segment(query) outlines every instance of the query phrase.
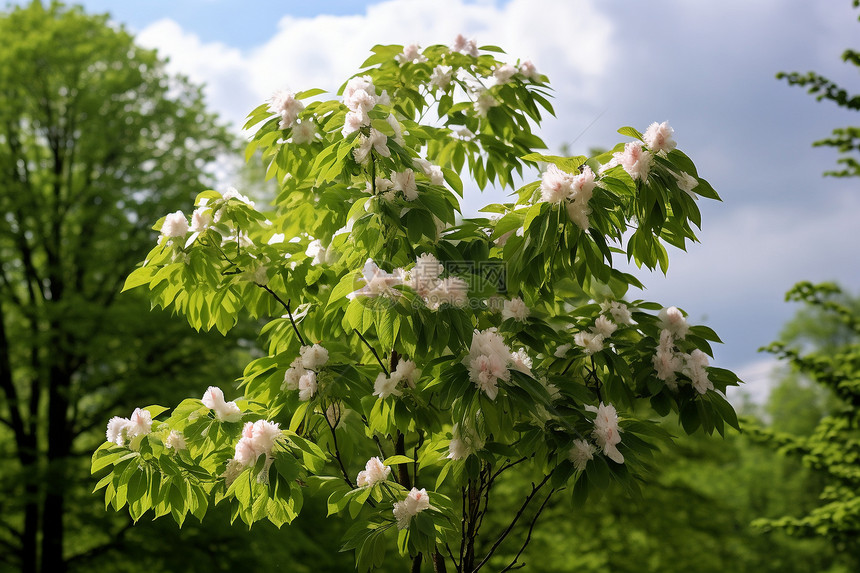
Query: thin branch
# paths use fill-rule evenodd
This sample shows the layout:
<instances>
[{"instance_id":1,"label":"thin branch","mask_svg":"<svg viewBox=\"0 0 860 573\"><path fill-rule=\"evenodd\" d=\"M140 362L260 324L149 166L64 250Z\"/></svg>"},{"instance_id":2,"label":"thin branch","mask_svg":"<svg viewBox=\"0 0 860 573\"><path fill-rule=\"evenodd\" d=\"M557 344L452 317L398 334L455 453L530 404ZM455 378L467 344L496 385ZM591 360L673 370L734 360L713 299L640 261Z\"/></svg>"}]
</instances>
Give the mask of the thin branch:
<instances>
[{"instance_id":1,"label":"thin branch","mask_svg":"<svg viewBox=\"0 0 860 573\"><path fill-rule=\"evenodd\" d=\"M501 571L500 573L511 570L520 568L525 566L525 562L519 565L515 565L529 543L535 525L538 519L549 500L557 490L552 488L551 490L533 517L530 524L526 538L522 546L510 564Z\"/></svg>"},{"instance_id":2,"label":"thin branch","mask_svg":"<svg viewBox=\"0 0 860 573\"><path fill-rule=\"evenodd\" d=\"M525 500L512 521L495 542L483 560L475 567L471 573L475 573L481 569L489 560L501 544L510 533L517 522L531 501L537 493L547 482L551 477L554 471L553 469L536 487L533 483L531 493L527 496Z\"/></svg>"},{"instance_id":3,"label":"thin branch","mask_svg":"<svg viewBox=\"0 0 860 573\"><path fill-rule=\"evenodd\" d=\"M292 314L289 300L285 302L273 291L266 285L255 283L259 287L265 290L272 295L275 299L277 301L285 307L287 313L293 329L302 346L306 345L305 339L303 338L298 329Z\"/></svg>"},{"instance_id":4,"label":"thin branch","mask_svg":"<svg viewBox=\"0 0 860 573\"><path fill-rule=\"evenodd\" d=\"M498 470L492 475L487 483L488 488L500 474L505 471L527 460L529 457L523 457L515 461L508 463Z\"/></svg>"},{"instance_id":5,"label":"thin branch","mask_svg":"<svg viewBox=\"0 0 860 573\"><path fill-rule=\"evenodd\" d=\"M353 484L343 463L337 441L335 426L329 421L327 416L324 413L323 417L331 432L334 447L335 451L334 455L339 465L344 478L346 482L350 487L351 489L355 489L355 485Z\"/></svg>"},{"instance_id":6,"label":"thin branch","mask_svg":"<svg viewBox=\"0 0 860 573\"><path fill-rule=\"evenodd\" d=\"M354 330L360 339L368 348L370 350L384 372L388 377L389 373L376 351L363 336L358 330Z\"/></svg>"}]
</instances>

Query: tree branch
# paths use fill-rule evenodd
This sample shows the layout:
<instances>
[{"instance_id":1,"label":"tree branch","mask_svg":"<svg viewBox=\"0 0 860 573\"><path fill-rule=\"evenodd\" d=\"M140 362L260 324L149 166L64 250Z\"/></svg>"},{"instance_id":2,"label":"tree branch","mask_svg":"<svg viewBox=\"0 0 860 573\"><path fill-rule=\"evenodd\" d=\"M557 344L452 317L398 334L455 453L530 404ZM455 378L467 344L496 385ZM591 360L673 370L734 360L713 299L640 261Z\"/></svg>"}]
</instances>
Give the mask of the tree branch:
<instances>
[{"instance_id":1,"label":"tree branch","mask_svg":"<svg viewBox=\"0 0 860 573\"><path fill-rule=\"evenodd\" d=\"M551 490L531 520L526 538L522 546L510 564L503 569L500 573L511 570L520 568L526 565L525 563L515 566L519 558L526 548L530 541L534 527L538 519L549 500L557 490L552 488Z\"/></svg>"},{"instance_id":2,"label":"tree branch","mask_svg":"<svg viewBox=\"0 0 860 573\"><path fill-rule=\"evenodd\" d=\"M360 339L367 347L370 350L382 369L384 373L388 376L389 372L380 358L377 352L369 343L358 330L354 330Z\"/></svg>"},{"instance_id":3,"label":"tree branch","mask_svg":"<svg viewBox=\"0 0 860 573\"><path fill-rule=\"evenodd\" d=\"M287 313L293 329L302 346L306 346L305 340L300 333L298 329L292 314L289 300L285 302L273 291L266 285L255 283L259 287L271 294L277 301L285 307Z\"/></svg>"}]
</instances>

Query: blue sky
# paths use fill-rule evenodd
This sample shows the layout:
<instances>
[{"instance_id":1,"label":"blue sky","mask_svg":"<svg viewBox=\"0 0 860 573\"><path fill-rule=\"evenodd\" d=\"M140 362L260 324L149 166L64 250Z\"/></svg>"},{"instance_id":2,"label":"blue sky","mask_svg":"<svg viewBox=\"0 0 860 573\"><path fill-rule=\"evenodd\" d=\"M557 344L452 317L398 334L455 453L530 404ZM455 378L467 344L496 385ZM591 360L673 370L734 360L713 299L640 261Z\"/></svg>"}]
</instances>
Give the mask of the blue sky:
<instances>
[{"instance_id":1,"label":"blue sky","mask_svg":"<svg viewBox=\"0 0 860 573\"><path fill-rule=\"evenodd\" d=\"M512 59L530 57L555 86L557 118L546 121L542 134L552 148L567 142L577 154L593 146L611 146L622 139L614 131L627 124L643 130L653 121L671 121L680 148L695 160L700 172L723 197L724 203L703 202L702 244L672 255L668 278L636 271L648 288L643 297L687 309L693 323L706 322L721 334L726 344L717 349L717 365L737 369L757 392L771 363L755 350L773 339L795 308L783 302L783 293L797 280L835 280L855 291L860 289L860 262L853 237L860 208L856 181L821 178L821 172L834 167L836 156L830 149L811 148L811 141L827 136L833 128L857 122L853 114L816 100L774 78L777 71L815 70L842 82L850 91L860 91L855 70L841 62L841 51L854 45L860 25L849 0L723 0L719 2L591 0L433 0L387 0L383 2L231 2L212 0L125 2L90 0L83 2L89 11L108 12L137 33L140 41L171 57L173 69L204 83L213 108L235 123L278 87L333 89L352 73L374 43L449 43L458 32L506 48ZM467 213L502 196L472 194L465 201Z\"/></svg>"}]
</instances>

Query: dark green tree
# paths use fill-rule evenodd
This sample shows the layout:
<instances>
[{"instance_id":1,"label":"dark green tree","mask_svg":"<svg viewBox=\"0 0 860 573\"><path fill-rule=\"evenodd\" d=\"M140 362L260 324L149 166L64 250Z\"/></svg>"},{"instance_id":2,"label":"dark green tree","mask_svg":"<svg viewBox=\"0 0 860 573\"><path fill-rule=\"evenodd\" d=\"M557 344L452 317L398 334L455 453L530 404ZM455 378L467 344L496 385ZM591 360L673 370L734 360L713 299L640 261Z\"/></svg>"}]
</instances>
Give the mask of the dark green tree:
<instances>
[{"instance_id":1,"label":"dark green tree","mask_svg":"<svg viewBox=\"0 0 860 573\"><path fill-rule=\"evenodd\" d=\"M86 479L80 457L98 443L108 417L144 396L153 397L153 379L163 397L186 395L189 379L202 391L207 375L225 385L237 374L226 369L228 353L212 349L210 340L189 341L175 321L149 313L139 296L117 295L125 277L152 245L151 223L212 185L205 168L230 146L231 136L205 108L200 88L167 73L157 53L137 47L129 33L101 16L86 15L81 8L37 2L0 14L0 262L0 448L5 460L0 473L0 566L62 573L76 558L69 535L88 540L86 512L70 506L70 497ZM81 555L92 556L98 551L92 541L81 541Z\"/></svg>"}]
</instances>

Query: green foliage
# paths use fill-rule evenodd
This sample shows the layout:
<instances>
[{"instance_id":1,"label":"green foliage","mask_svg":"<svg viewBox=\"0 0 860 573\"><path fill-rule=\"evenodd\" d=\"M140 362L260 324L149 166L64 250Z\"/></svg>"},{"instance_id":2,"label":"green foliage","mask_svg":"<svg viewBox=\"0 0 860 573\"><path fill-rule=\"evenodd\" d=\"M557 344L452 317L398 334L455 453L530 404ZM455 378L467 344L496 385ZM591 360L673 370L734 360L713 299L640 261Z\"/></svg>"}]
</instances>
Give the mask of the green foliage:
<instances>
[{"instance_id":1,"label":"green foliage","mask_svg":"<svg viewBox=\"0 0 860 573\"><path fill-rule=\"evenodd\" d=\"M380 565L392 550L414 562L472 572L486 565L528 505L543 507L562 491L577 506L615 482L634 494L647 482L654 451L670 437L651 417L676 415L686 432L722 433L739 423L723 392L740 381L728 370L706 367L717 335L706 326L688 326L682 311L642 300L622 301L637 279L613 267L613 253L651 268L669 269L666 243L683 249L701 223L696 198L720 199L681 150L655 143L653 127L644 135L628 127L620 133L640 139L591 158L537 154L545 146L534 132L550 107L548 82L525 63L516 68L497 60L490 45L475 55L436 45L412 54L401 46L376 46L361 72L342 87L342 99L324 99L321 90L279 95L252 111L245 128L256 128L245 156L260 153L279 190L272 212L264 213L238 192L198 194L190 229L185 214L173 212L155 223L162 237L124 284L126 290L145 287L154 305L180 313L195 329L228 332L242 313L269 319L260 332L268 354L247 365L236 404L190 398L140 431L133 420L93 454L93 465L108 507L128 507L132 517L170 515L181 525L189 513L200 518L213 504L228 503L233 521L291 523L307 498L327 499L327 513L352 521L342 549L353 550L360 571ZM500 475L520 472L534 480L521 509L484 557L476 553L492 487ZM467 175L479 185L508 187L539 163L550 165L543 178L514 190L515 201L486 208L495 217L461 219L459 199ZM167 447L180 434L185 447Z\"/></svg>"}]
</instances>

